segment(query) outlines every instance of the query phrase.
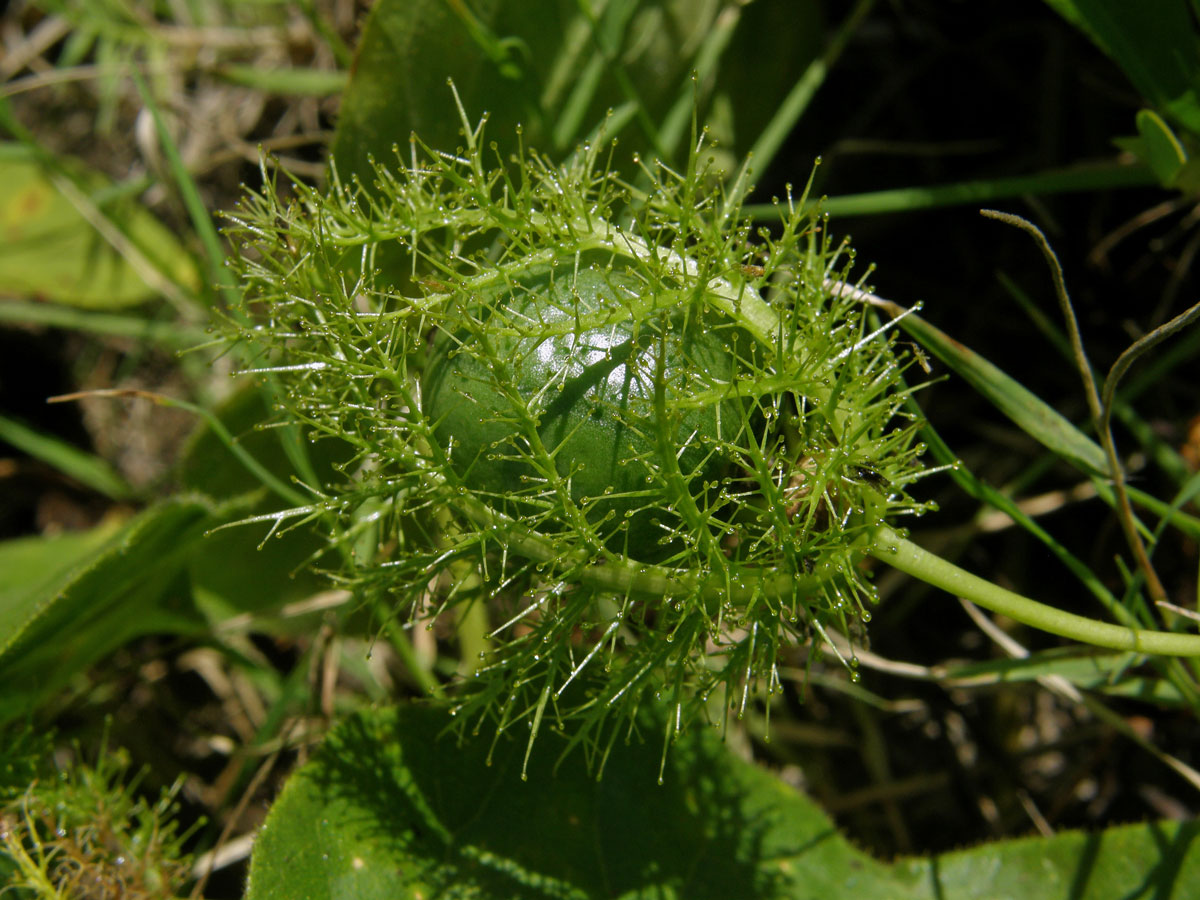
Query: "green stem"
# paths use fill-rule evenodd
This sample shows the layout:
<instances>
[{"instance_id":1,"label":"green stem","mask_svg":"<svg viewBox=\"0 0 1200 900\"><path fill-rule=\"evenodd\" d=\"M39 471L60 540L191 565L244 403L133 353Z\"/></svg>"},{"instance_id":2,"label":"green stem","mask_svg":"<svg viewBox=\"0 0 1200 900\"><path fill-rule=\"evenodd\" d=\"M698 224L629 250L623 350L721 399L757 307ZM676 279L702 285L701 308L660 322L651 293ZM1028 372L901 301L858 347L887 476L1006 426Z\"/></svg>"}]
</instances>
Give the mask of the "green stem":
<instances>
[{"instance_id":1,"label":"green stem","mask_svg":"<svg viewBox=\"0 0 1200 900\"><path fill-rule=\"evenodd\" d=\"M1105 164L1061 171L923 187L900 188L860 194L835 196L821 199L821 209L835 218L901 213L953 205L981 204L1028 194L1043 196L1050 194L1153 185L1157 183L1157 177L1145 165ZM774 204L749 204L745 209L746 216L754 220L772 220L779 214Z\"/></svg>"},{"instance_id":2,"label":"green stem","mask_svg":"<svg viewBox=\"0 0 1200 900\"><path fill-rule=\"evenodd\" d=\"M527 559L556 566L559 571L571 571L581 583L597 590L621 596L642 596L662 599L689 596L703 597L713 616L725 600L743 606L761 596L778 597L814 591L837 574L839 568L832 562L818 563L811 573L772 572L762 577L729 580L723 572L704 576L692 571L636 562L627 558L602 558L584 550L566 551L550 538L523 526L470 495L462 495L454 502L459 511L480 527L504 535L508 546Z\"/></svg>"},{"instance_id":3,"label":"green stem","mask_svg":"<svg viewBox=\"0 0 1200 900\"><path fill-rule=\"evenodd\" d=\"M1095 646L1143 653L1176 656L1200 656L1200 635L1141 630L1098 621L1056 609L1002 588L968 572L910 542L886 526L879 526L866 549L870 555L912 576L985 608L1041 630Z\"/></svg>"}]
</instances>

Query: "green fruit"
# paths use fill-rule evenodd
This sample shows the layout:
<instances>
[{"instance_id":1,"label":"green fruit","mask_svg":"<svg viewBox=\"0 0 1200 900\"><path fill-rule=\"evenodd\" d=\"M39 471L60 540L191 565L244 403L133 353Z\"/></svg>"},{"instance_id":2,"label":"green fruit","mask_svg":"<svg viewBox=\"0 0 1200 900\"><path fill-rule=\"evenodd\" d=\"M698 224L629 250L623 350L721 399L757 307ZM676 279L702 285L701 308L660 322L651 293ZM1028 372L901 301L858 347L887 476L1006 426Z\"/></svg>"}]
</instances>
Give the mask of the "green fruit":
<instances>
[{"instance_id":1,"label":"green fruit","mask_svg":"<svg viewBox=\"0 0 1200 900\"><path fill-rule=\"evenodd\" d=\"M745 333L719 322L685 296L667 310L643 297L647 286L629 270L577 266L572 262L486 293L456 297L455 317L443 323L422 381L423 409L460 482L488 503L544 533L570 531L584 518L609 549L643 561L658 561L678 550L713 496L727 467L724 445L742 429L741 406L733 397L737 371L734 338ZM663 386L661 406L655 403L658 380Z\"/></svg>"}]
</instances>

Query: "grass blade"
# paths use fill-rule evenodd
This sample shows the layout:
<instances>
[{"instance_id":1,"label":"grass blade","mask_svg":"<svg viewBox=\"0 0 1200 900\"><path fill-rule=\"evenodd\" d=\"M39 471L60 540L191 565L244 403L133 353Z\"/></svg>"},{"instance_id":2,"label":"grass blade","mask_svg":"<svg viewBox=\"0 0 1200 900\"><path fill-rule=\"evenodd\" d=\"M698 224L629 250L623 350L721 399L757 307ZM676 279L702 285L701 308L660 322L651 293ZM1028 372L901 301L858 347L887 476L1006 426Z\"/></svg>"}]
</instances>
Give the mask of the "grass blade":
<instances>
[{"instance_id":1,"label":"grass blade","mask_svg":"<svg viewBox=\"0 0 1200 900\"><path fill-rule=\"evenodd\" d=\"M830 282L830 289L847 293L900 319L898 324L925 348L961 377L1031 437L1088 474L1107 477L1109 473L1106 457L1101 447L1048 404L986 359L947 335L935 326L899 305L842 282Z\"/></svg>"},{"instance_id":2,"label":"grass blade","mask_svg":"<svg viewBox=\"0 0 1200 900\"><path fill-rule=\"evenodd\" d=\"M0 440L5 442L54 468L75 480L115 500L130 498L134 493L128 483L103 459L80 449L59 438L31 428L8 416L0 415Z\"/></svg>"}]
</instances>

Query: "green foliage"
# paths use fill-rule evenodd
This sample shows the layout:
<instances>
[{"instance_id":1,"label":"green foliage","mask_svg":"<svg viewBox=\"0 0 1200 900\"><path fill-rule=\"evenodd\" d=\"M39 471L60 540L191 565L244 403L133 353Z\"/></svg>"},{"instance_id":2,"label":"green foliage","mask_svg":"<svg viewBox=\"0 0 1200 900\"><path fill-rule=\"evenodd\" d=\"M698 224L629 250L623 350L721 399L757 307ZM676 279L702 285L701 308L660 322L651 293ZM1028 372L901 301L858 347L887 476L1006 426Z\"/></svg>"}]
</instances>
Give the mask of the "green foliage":
<instances>
[{"instance_id":1,"label":"green foliage","mask_svg":"<svg viewBox=\"0 0 1200 900\"><path fill-rule=\"evenodd\" d=\"M173 820L178 810L175 801L181 782L161 792L153 803L139 794L140 776L128 778L128 754L102 743L94 765L78 759L56 770L45 753L47 741L10 728L0 743L7 746L0 756L0 878L4 879L4 895L45 899L71 897L117 897L142 900L175 896L190 876L190 860L182 848L187 835L179 833ZM30 776L18 792L10 780L14 760L19 760L24 774Z\"/></svg>"},{"instance_id":2,"label":"green foliage","mask_svg":"<svg viewBox=\"0 0 1200 900\"><path fill-rule=\"evenodd\" d=\"M491 752L479 741L456 741L454 723L439 712L411 707L355 715L334 729L314 759L293 775L258 837L249 880L248 900L403 897L548 898L745 898L789 900L849 896L918 900L980 900L998 898L1115 900L1132 896L1189 898L1200 875L1196 823L1129 826L1094 835L1069 832L882 864L853 847L815 804L765 771L736 758L714 733L694 733L679 740L658 786L653 777L659 722L614 742L594 764L605 768L600 781L574 756L555 765L556 739L547 738L525 763L520 741L502 738ZM528 783L516 776L527 768Z\"/></svg>"},{"instance_id":3,"label":"green foliage","mask_svg":"<svg viewBox=\"0 0 1200 900\"><path fill-rule=\"evenodd\" d=\"M297 772L277 802L258 840L249 881L249 900L264 898L471 896L486 898L686 897L690 898L811 896L793 891L806 882L815 891L835 889L854 871L866 896L883 896L893 883L885 868L845 843L817 807L757 768L736 761L713 735L690 735L680 742L656 785L658 723L646 734L619 739L604 753L602 780L576 756L554 765L563 743L549 737L526 762L521 741L502 737L493 749L479 740L457 743L444 713L412 706L354 716L333 731L312 763ZM298 847L314 848L299 860ZM528 783L517 777L527 768Z\"/></svg>"},{"instance_id":4,"label":"green foliage","mask_svg":"<svg viewBox=\"0 0 1200 900\"><path fill-rule=\"evenodd\" d=\"M0 218L5 242L0 257L0 296L36 295L55 302L93 309L119 309L157 298L165 284L188 284L195 281L194 265L171 233L128 197L114 196L104 179L74 164L57 162L51 167L18 144L0 144Z\"/></svg>"},{"instance_id":5,"label":"green foliage","mask_svg":"<svg viewBox=\"0 0 1200 900\"><path fill-rule=\"evenodd\" d=\"M1163 185L1170 186L1176 183L1187 162L1187 153L1178 139L1162 119L1151 110L1140 110L1137 117L1137 126L1140 138L1140 151L1150 167Z\"/></svg>"},{"instance_id":6,"label":"green foliage","mask_svg":"<svg viewBox=\"0 0 1200 900\"><path fill-rule=\"evenodd\" d=\"M374 4L357 49L355 71L345 94L332 154L343 181L357 176L370 191L374 183L373 161L393 169L397 159L408 164L410 134L444 153L463 145L459 120L444 85L451 80L474 109L487 111L490 133L504 159L517 150L517 129L525 142L558 159L591 137L601 121L609 138L621 133L622 158L615 163L625 172L635 151L646 152L681 163L689 118L696 106L726 147L721 158L730 163L745 152L776 110L779 101L817 53L821 22L819 6L810 0L726 6L704 0L656 0L588 5L568 0L498 0L489 3L447 4L438 0L384 0ZM754 55L774 60L768 68L738 63Z\"/></svg>"},{"instance_id":7,"label":"green foliage","mask_svg":"<svg viewBox=\"0 0 1200 900\"><path fill-rule=\"evenodd\" d=\"M382 513L386 528L374 556L357 555L342 576L356 590L388 595L408 617L484 602L496 612L478 700L503 730L528 717L630 718L643 696L666 688L682 710L715 691L731 702L762 679L775 688L774 662L784 647L847 617L868 618L874 592L857 569L861 543L887 518L921 511L905 490L920 475L915 444L888 327L873 328L853 299L827 291L824 278L849 266L846 247L835 247L800 199L780 205L780 232L753 246L738 214L740 183L727 195L709 190L694 155L685 174L647 169L651 190L634 193L609 173L596 148L584 148L563 168L526 154L515 171L485 168L481 136L472 131L466 158L430 156L415 169L377 171L377 196L342 185L322 197L298 184L299 201L284 205L273 189L247 200L233 236L247 243L240 266L254 323L233 333L260 361L249 369L283 378L287 414L317 435L353 446L349 484L324 486L320 502L279 513L279 520L336 514L347 542ZM409 278L396 285L373 265L377 250L404 247ZM599 695L570 685L592 663L609 674Z\"/></svg>"},{"instance_id":8,"label":"green foliage","mask_svg":"<svg viewBox=\"0 0 1200 900\"><path fill-rule=\"evenodd\" d=\"M109 463L98 456L82 451L70 444L51 435L41 433L19 421L0 415L0 439L35 458L40 459L80 482L114 499L127 499L133 493L131 488Z\"/></svg>"},{"instance_id":9,"label":"green foliage","mask_svg":"<svg viewBox=\"0 0 1200 900\"><path fill-rule=\"evenodd\" d=\"M1117 0L1047 0L1048 4L1085 33L1121 67L1142 97L1195 135L1200 135L1200 31L1197 27L1195 6L1187 0L1163 0L1150 8Z\"/></svg>"},{"instance_id":10,"label":"green foliage","mask_svg":"<svg viewBox=\"0 0 1200 900\"><path fill-rule=\"evenodd\" d=\"M329 712L416 688L452 701L435 709L409 703L350 716L291 779L255 844L250 897L406 896L565 897L1189 897L1199 876L1194 824L1147 824L1019 840L885 864L854 848L813 803L734 755L698 719L743 738L735 718L783 709L778 688L807 663L828 684L816 649L859 644L876 599L870 556L1016 620L1123 653L1036 650L1022 659L940 664L922 675L954 689L1036 680L1075 700L1197 785L1200 778L1102 703L1141 701L1195 715L1195 667L1150 653L1197 654L1195 627L1182 618L1164 633L1135 572L1104 578L1060 544L1016 502L1036 475L996 489L964 467L923 418L902 370L925 355L897 338L901 328L1112 502L1112 466L1087 430L930 322L848 283L852 252L833 241L809 191L748 209L752 172L735 164L753 146L759 174L769 165L872 3L859 0L825 41L818 2L382 0L373 6L351 71L281 67L254 56L259 27L297 15L315 24L344 68L350 55L313 4L43 2L71 28L55 64L96 61L100 132L141 101L205 258L199 268L133 198L154 178L115 186L43 149L0 107L16 145L0 148L6 224L18 239L0 260L1 319L188 348L204 341L194 320L222 299L235 321L235 367L258 378L223 404L206 383L184 407L205 419L176 471L179 494L81 533L0 543L0 852L0 883L33 895L174 896L187 875L169 798L149 804L127 780L123 750L46 771L65 743L11 723L47 718L87 691L86 670L135 638L156 633L206 644L258 688L269 710L244 734L246 757L291 738L280 726L299 707ZM1150 183L1195 191L1196 29L1184 3L1155 14L1107 0L1050 0L1119 63L1148 103L1127 146L1144 161L835 198L820 208L850 215ZM344 92L328 189L267 172L234 224L237 277L224 268L203 171L184 157L172 85L206 81L295 97ZM967 573L906 540L901 517L931 508L908 495L923 470L919 438L965 491L1017 521L1080 578L1117 626L1041 605ZM0 438L112 498L128 498L127 485L100 459L0 414ZM1200 485L1177 458L1163 465L1179 488L1169 503L1131 489L1143 538L1200 534L1200 522L1180 511ZM178 67L176 17L232 42L205 44L204 62ZM388 688L373 680L365 606L398 658ZM245 630L260 629L283 655L301 633L299 664L266 662ZM891 701L838 680L855 711ZM1183 342L1148 365L1161 374L1189 359ZM1112 407L1141 436L1152 431L1118 399ZM243 786L247 768L235 757L221 781ZM315 604L330 579L354 593ZM462 111L487 112L487 142ZM234 522L271 527L260 545ZM144 304L161 293L175 310Z\"/></svg>"},{"instance_id":11,"label":"green foliage","mask_svg":"<svg viewBox=\"0 0 1200 900\"><path fill-rule=\"evenodd\" d=\"M295 578L296 570L326 546L307 532L293 532L260 548L227 532L209 534L216 528L261 507L263 498L259 483L210 430L199 431L179 469L179 479L187 489L123 522L114 519L88 531L0 542L0 676L9 687L0 697L0 723L29 714L92 665L135 638L150 634L205 635L212 623L234 614L275 610L291 600L312 594L320 583L314 574ZM214 420L244 432L264 416L258 395L236 395ZM278 471L285 471L286 460L276 436L250 434L247 444Z\"/></svg>"},{"instance_id":12,"label":"green foliage","mask_svg":"<svg viewBox=\"0 0 1200 900\"><path fill-rule=\"evenodd\" d=\"M1142 98L1153 108L1140 110L1136 116L1137 137L1119 139L1117 143L1136 154L1151 170L1162 185L1193 194L1200 190L1200 163L1189 159L1188 146L1194 152L1200 143L1200 31L1195 4L1184 0L1164 0L1150 9L1114 0L1045 0L1053 8L1088 35L1124 71ZM1184 138L1178 137L1164 117L1177 125Z\"/></svg>"},{"instance_id":13,"label":"green foliage","mask_svg":"<svg viewBox=\"0 0 1200 900\"><path fill-rule=\"evenodd\" d=\"M157 631L198 633L202 623L185 602L165 602L188 554L204 530L215 522L213 505L200 498L182 496L149 509L124 525L53 538L31 538L0 543L0 676L9 687L0 701L0 723L28 713L53 691L60 689L87 667L135 637Z\"/></svg>"}]
</instances>

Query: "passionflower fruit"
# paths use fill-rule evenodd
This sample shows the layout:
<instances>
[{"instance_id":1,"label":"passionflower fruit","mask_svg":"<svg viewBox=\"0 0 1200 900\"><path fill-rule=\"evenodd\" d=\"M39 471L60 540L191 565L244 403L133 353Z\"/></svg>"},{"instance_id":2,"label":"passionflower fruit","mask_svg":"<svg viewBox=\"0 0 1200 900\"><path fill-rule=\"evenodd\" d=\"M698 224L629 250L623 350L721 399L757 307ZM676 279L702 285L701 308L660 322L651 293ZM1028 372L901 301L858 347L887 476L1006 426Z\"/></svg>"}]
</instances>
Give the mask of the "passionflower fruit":
<instances>
[{"instance_id":1,"label":"passionflower fruit","mask_svg":"<svg viewBox=\"0 0 1200 900\"><path fill-rule=\"evenodd\" d=\"M630 269L595 260L583 265L573 259L480 292L459 294L433 342L431 356L422 381L422 404L436 439L462 485L503 512L546 534L581 529L610 550L642 561L662 561L696 538L679 506L685 495L699 508L707 507L702 495L716 490L729 465L726 446L744 428L742 408L736 397L737 330L719 325L700 306L652 294L645 281Z\"/></svg>"},{"instance_id":2,"label":"passionflower fruit","mask_svg":"<svg viewBox=\"0 0 1200 900\"><path fill-rule=\"evenodd\" d=\"M538 157L520 157L516 175L487 167L475 130L463 155L432 154L426 164L378 173L379 197L345 182L285 208L273 193L248 212L244 232L255 249L241 267L256 318L242 333L264 356L259 373L280 383L281 408L311 439L331 438L350 449L335 478L307 483L315 499L273 516L324 521L345 565L334 577L365 598L389 598L415 623L456 622L466 665L478 667L457 708L473 729L490 717L501 732L526 719L533 737L543 721L587 720L579 734L596 741L611 721L632 720L642 698L670 697L675 728L721 692L744 706L757 685L777 686L779 655L868 610L875 597L861 559L876 546L891 519L924 509L905 492L922 471L902 357L888 323L875 322L848 292L828 288L830 278L847 279L852 260L801 195L779 203L780 222L756 230L739 213L746 183L738 178L727 194L711 193L697 156L682 171L647 167L650 188L635 190L606 169L598 146L586 147L560 168Z\"/></svg>"}]
</instances>

